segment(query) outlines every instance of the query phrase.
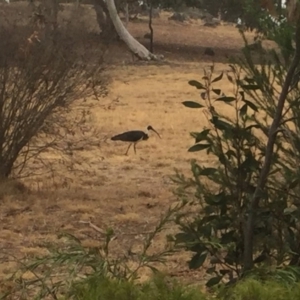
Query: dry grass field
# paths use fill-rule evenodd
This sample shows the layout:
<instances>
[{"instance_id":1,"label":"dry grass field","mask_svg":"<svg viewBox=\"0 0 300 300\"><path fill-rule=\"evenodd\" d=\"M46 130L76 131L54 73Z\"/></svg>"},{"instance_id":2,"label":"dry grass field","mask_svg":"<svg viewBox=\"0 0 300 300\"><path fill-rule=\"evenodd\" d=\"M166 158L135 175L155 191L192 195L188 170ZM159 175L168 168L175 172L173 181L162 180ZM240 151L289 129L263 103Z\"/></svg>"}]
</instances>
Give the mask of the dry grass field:
<instances>
[{"instance_id":1,"label":"dry grass field","mask_svg":"<svg viewBox=\"0 0 300 300\"><path fill-rule=\"evenodd\" d=\"M190 79L201 79L203 67L211 65L211 58L203 56L204 47L212 47L216 54L214 58L217 73L228 69L225 57L239 53L243 43L237 29L230 25L223 25L216 28L205 27L198 21L179 23L168 20L168 15L164 14L153 22L155 38L154 52L164 54L167 63L138 63L132 60L131 54L120 44L111 46L106 58L107 64L107 71L112 80L107 97L100 100L89 116L88 126L98 132L100 144L77 152L76 156L81 158L82 164L77 164L74 170L65 170L58 159L54 163L60 171L60 178L52 178L46 175L39 178L27 178L26 183L30 189L30 193L12 192L7 185L1 187L4 191L0 201L0 278L6 278L16 265L8 254L2 254L2 250L19 258L25 257L29 258L47 252L45 246L50 243L60 243L56 236L61 231L69 232L82 239L86 245L95 244L100 235L85 223L90 221L104 231L108 227L113 227L118 237L113 243L113 251L123 251L134 244L141 245L143 237L142 233L153 229L160 217L176 199L173 193L174 186L169 178L176 168L188 174L190 167L189 161L194 157L201 163L210 164L211 158L201 154L193 154L186 152L194 140L188 135L190 131L200 130L207 124L204 114L199 110L193 110L183 107L181 102L185 100L199 100L197 90L187 84ZM127 157L124 154L128 144L110 141L109 137L115 134L134 129L144 129L151 124L162 136L161 140L155 135L145 142L138 144L136 156L131 148ZM204 278L200 271L190 272L186 264L188 253L181 253L169 259L168 263L162 269L175 276L181 277L193 282L198 282ZM146 46L149 41L142 37L148 30L146 20L137 22L130 22L128 30ZM169 228L158 237L153 245L153 252L164 247L166 233L175 232L176 228ZM91 9L87 7L89 24L91 29L97 31L96 19ZM228 90L228 82L220 82L221 89ZM49 159L56 158L49 153ZM68 182L63 185L56 182ZM76 168L82 171L76 173Z\"/></svg>"}]
</instances>

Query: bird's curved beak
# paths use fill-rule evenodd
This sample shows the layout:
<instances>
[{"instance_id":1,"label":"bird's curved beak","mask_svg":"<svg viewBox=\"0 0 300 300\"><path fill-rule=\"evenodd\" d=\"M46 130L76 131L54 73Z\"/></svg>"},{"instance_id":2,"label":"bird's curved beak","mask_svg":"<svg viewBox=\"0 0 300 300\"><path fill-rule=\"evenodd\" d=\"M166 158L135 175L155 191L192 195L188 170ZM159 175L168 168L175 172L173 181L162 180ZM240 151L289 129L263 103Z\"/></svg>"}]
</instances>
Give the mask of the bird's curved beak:
<instances>
[{"instance_id":1,"label":"bird's curved beak","mask_svg":"<svg viewBox=\"0 0 300 300\"><path fill-rule=\"evenodd\" d=\"M149 129L151 130L157 134L160 139L161 139L161 137L157 131L152 128L153 129Z\"/></svg>"}]
</instances>

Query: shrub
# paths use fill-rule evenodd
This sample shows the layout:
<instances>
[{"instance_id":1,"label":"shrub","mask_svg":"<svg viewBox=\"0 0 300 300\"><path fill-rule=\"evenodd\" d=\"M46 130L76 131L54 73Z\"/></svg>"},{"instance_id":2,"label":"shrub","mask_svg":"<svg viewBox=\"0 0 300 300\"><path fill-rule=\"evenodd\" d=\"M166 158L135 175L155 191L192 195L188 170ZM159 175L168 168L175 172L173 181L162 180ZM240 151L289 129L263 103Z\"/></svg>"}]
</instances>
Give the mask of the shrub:
<instances>
[{"instance_id":1,"label":"shrub","mask_svg":"<svg viewBox=\"0 0 300 300\"><path fill-rule=\"evenodd\" d=\"M202 102L184 101L185 106L196 109L206 108L204 112L210 125L199 132L190 132L195 141L189 152L205 151L215 158L215 162L208 166L193 160L191 164L192 178L186 178L178 170L174 180L178 185L178 195L194 207L194 210L179 215L177 221L181 231L175 237L175 244L194 253L189 265L193 269L201 267L207 262L206 272L213 277L206 283L209 287L222 282L232 282L244 276L249 269L265 265L270 266L299 265L299 222L300 218L299 201L299 130L299 93L296 67L299 63L300 46L298 41L294 57L288 60L284 51L279 54L273 49L267 55L261 54L259 66L255 65L249 50L244 49L244 59L229 66L230 70L214 76L214 67L204 70L203 82L192 80L188 83L199 90ZM225 76L233 91L226 94L217 85ZM223 108L216 105L219 101L231 107L231 116L225 114Z\"/></svg>"},{"instance_id":2,"label":"shrub","mask_svg":"<svg viewBox=\"0 0 300 300\"><path fill-rule=\"evenodd\" d=\"M84 120L72 120L75 124L71 124L67 114L71 109L73 103L78 100L95 95L103 95L105 91L106 79L103 75L103 64L101 53L97 53L91 60L91 52L82 50L78 53L77 45L74 44L73 31L68 28L56 29L49 32L44 30L43 27L29 24L16 26L6 23L0 27L0 41L6 47L0 47L0 177L7 177L12 174L19 175L24 172L24 168L30 160L36 160L41 154L51 147L63 152L67 147L63 142L67 135L74 134L74 129L80 130Z\"/></svg>"}]
</instances>

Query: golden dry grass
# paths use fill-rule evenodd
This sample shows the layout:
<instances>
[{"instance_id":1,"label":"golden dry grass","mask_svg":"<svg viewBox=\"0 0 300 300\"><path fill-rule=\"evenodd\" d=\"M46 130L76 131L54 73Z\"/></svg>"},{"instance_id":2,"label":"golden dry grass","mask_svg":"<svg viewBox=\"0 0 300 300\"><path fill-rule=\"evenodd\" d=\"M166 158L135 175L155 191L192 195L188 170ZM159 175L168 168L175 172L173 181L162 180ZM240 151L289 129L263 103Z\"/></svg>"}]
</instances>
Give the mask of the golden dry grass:
<instances>
[{"instance_id":1,"label":"golden dry grass","mask_svg":"<svg viewBox=\"0 0 300 300\"><path fill-rule=\"evenodd\" d=\"M88 120L88 126L97 130L100 147L91 147L77 152L76 156L81 157L82 164L75 167L84 172L64 171L58 181L63 182L65 177L70 179L63 189L61 185L53 186L53 178L45 176L26 180L27 185L34 191L28 194L21 192L16 194L9 192L3 194L0 201L0 242L2 250L19 258L44 254L47 243L59 243L55 235L61 231L73 233L88 244L93 243L92 238L97 238L97 232L81 221L90 221L103 230L110 226L114 228L119 237L115 247L124 250L137 241L140 243L142 238L139 233L151 230L161 215L176 199L172 192L174 186L169 178L175 167L188 174L190 167L189 160L195 158L201 163L209 164L213 159L202 154L192 154L187 152L188 147L192 145L193 141L188 132L200 130L207 124L204 114L199 110L184 108L181 102L185 100L198 100L198 92L186 82L192 79L201 79L203 67L210 65L208 58L203 56L203 48L208 47L216 48L216 73L228 69L223 62L227 54L238 53L243 44L237 29L228 25L213 29L204 27L198 22L182 24L167 20L167 16L154 20L156 50L164 54L171 63L159 65L151 64L131 64L131 57L122 46L112 45L110 53L114 53L113 62L108 69L112 82L109 87L109 95L99 101L99 105L93 109ZM131 148L128 157L124 155L127 144L110 141L109 137L127 130L144 129L151 124L162 136L161 140L154 135L148 141L138 144L136 156ZM199 281L204 274L188 271L186 262L190 254L182 253L171 258L163 269L171 274L184 277L192 281ZM0 254L0 278L6 277L12 270L14 266L7 254ZM143 22L129 24L130 32L144 42L142 37L147 30L147 24ZM157 238L153 247L154 251L164 246L165 232ZM64 170L57 158L49 153L57 168ZM228 83L222 80L219 87L228 92ZM166 233L175 232L175 228L169 228Z\"/></svg>"}]
</instances>

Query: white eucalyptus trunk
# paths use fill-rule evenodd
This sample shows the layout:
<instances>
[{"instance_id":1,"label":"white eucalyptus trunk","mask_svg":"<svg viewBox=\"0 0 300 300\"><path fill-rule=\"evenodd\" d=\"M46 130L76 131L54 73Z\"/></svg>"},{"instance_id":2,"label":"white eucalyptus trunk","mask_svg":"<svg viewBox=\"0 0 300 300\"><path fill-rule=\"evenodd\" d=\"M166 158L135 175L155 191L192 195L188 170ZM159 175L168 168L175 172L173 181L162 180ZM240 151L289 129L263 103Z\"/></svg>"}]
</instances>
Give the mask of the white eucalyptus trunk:
<instances>
[{"instance_id":1,"label":"white eucalyptus trunk","mask_svg":"<svg viewBox=\"0 0 300 300\"><path fill-rule=\"evenodd\" d=\"M149 61L150 60L158 60L159 58L155 55L153 54L146 48L141 44L131 35L123 24L117 12L114 0L106 0L106 2L110 17L119 36L126 44L132 53L140 59Z\"/></svg>"}]
</instances>

